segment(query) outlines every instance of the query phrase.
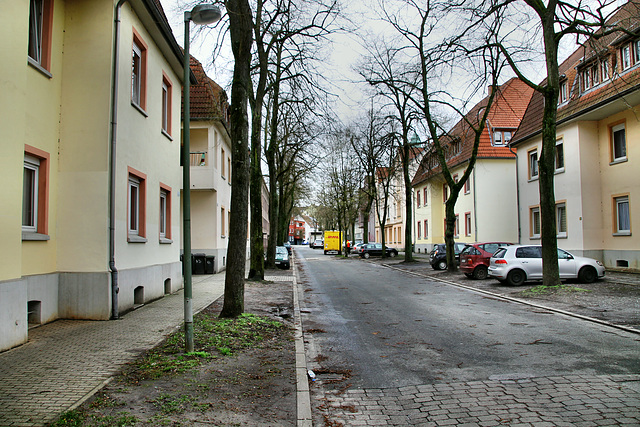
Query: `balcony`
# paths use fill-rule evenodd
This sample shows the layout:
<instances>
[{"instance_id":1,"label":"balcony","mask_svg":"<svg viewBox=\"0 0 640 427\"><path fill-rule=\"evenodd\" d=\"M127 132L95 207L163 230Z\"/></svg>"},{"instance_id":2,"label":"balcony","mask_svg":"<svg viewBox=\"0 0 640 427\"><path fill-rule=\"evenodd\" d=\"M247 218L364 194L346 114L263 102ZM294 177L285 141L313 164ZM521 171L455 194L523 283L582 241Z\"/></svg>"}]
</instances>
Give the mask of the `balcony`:
<instances>
[{"instance_id":1,"label":"balcony","mask_svg":"<svg viewBox=\"0 0 640 427\"><path fill-rule=\"evenodd\" d=\"M211 164L213 159L210 159L207 151L195 151L190 153L190 158L191 176L190 181L192 190L217 190L221 184L226 182L221 179L219 171Z\"/></svg>"}]
</instances>

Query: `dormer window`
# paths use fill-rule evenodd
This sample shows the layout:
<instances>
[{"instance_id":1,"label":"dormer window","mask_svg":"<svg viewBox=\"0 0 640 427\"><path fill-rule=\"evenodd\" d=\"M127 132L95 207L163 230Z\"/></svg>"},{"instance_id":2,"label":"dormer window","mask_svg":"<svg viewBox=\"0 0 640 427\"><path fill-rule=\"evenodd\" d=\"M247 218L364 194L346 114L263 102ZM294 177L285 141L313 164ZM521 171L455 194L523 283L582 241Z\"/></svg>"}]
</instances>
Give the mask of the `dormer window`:
<instances>
[{"instance_id":1,"label":"dormer window","mask_svg":"<svg viewBox=\"0 0 640 427\"><path fill-rule=\"evenodd\" d=\"M606 81L610 78L609 67L609 59L607 56L600 64L600 68L602 79L602 81Z\"/></svg>"},{"instance_id":2,"label":"dormer window","mask_svg":"<svg viewBox=\"0 0 640 427\"><path fill-rule=\"evenodd\" d=\"M622 70L625 70L631 67L631 44L625 44L621 49L621 66Z\"/></svg>"},{"instance_id":3,"label":"dormer window","mask_svg":"<svg viewBox=\"0 0 640 427\"><path fill-rule=\"evenodd\" d=\"M568 100L568 83L566 80L560 83L560 90L558 100L560 105Z\"/></svg>"},{"instance_id":4,"label":"dormer window","mask_svg":"<svg viewBox=\"0 0 640 427\"><path fill-rule=\"evenodd\" d=\"M512 129L504 129L494 128L493 133L493 146L506 146L510 142L512 135Z\"/></svg>"}]
</instances>

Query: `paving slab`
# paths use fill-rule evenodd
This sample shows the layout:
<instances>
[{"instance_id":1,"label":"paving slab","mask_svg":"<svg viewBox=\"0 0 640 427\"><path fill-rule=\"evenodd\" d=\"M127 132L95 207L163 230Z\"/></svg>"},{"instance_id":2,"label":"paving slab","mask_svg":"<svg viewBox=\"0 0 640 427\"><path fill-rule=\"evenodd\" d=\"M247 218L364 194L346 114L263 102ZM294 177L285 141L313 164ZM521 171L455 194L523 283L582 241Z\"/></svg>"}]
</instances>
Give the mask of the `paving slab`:
<instances>
[{"instance_id":1,"label":"paving slab","mask_svg":"<svg viewBox=\"0 0 640 427\"><path fill-rule=\"evenodd\" d=\"M58 320L29 331L29 341L23 345L0 354L0 426L40 426L53 421L62 413L77 406L98 390L116 374L124 364L133 360L142 352L153 347L182 324L184 317L184 302L182 289L126 314L117 320L105 321ZM225 275L220 273L215 275L193 276L193 308L195 314L223 295Z\"/></svg>"}]
</instances>

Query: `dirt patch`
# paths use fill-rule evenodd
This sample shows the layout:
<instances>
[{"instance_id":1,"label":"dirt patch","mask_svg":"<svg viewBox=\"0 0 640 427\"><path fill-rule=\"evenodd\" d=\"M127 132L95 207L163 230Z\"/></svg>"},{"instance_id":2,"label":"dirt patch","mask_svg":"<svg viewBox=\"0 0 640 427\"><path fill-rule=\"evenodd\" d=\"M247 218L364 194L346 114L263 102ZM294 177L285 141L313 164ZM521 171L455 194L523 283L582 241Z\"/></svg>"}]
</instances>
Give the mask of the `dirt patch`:
<instances>
[{"instance_id":1,"label":"dirt patch","mask_svg":"<svg viewBox=\"0 0 640 427\"><path fill-rule=\"evenodd\" d=\"M194 318L195 340L195 353L184 355L181 350L166 359L167 346L183 346L182 330L171 336L162 344L127 366L110 384L75 411L66 414L56 425L107 426L151 425L158 426L295 426L296 417L295 346L293 338L293 299L292 282L247 282L245 289L245 312L254 315L242 319L236 337L222 342L216 339L217 316L222 307L222 297ZM226 325L227 330L233 326Z\"/></svg>"}]
</instances>

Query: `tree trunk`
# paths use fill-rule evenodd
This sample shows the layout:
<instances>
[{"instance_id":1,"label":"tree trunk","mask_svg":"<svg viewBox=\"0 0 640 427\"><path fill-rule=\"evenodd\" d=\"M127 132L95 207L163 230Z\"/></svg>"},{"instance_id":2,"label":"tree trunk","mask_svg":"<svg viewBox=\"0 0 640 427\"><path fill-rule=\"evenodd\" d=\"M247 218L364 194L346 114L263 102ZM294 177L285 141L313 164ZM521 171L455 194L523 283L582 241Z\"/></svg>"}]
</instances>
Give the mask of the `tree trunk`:
<instances>
[{"instance_id":1,"label":"tree trunk","mask_svg":"<svg viewBox=\"0 0 640 427\"><path fill-rule=\"evenodd\" d=\"M543 35L545 43L545 51L547 70L547 85L544 89L545 104L543 112L542 135L542 150L539 162L539 183L540 207L542 256L543 268L543 285L550 286L560 284L558 260L557 255L557 240L555 210L555 193L554 189L556 128L557 103L559 88L559 81L557 51L557 43L555 39L554 20L555 10L547 10L547 16L543 18Z\"/></svg>"},{"instance_id":2,"label":"tree trunk","mask_svg":"<svg viewBox=\"0 0 640 427\"><path fill-rule=\"evenodd\" d=\"M229 239L227 254L227 266L225 278L224 302L220 317L237 317L244 312L244 278L246 263L246 246L248 211L249 162L248 149L248 110L247 105L252 83L250 73L252 34L252 12L247 0L226 0L225 5L229 16L231 43L235 61L231 97L230 129L233 165Z\"/></svg>"},{"instance_id":3,"label":"tree trunk","mask_svg":"<svg viewBox=\"0 0 640 427\"><path fill-rule=\"evenodd\" d=\"M445 206L446 219L445 240L446 248L447 270L454 273L457 269L455 261L455 247L454 243L455 225L455 204L457 200L452 194L446 201ZM453 193L453 191L449 192Z\"/></svg>"}]
</instances>

